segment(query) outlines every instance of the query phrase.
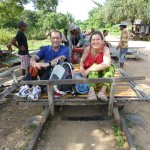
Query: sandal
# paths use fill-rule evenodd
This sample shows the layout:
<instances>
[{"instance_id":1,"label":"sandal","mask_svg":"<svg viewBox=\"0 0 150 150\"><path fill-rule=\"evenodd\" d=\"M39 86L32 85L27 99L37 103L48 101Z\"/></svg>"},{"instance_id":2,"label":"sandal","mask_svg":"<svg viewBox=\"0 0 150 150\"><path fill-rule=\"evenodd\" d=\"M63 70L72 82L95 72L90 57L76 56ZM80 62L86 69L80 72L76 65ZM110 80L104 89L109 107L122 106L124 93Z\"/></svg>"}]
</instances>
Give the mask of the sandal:
<instances>
[{"instance_id":1,"label":"sandal","mask_svg":"<svg viewBox=\"0 0 150 150\"><path fill-rule=\"evenodd\" d=\"M93 86L90 86L88 94L87 100L97 100L97 97Z\"/></svg>"},{"instance_id":2,"label":"sandal","mask_svg":"<svg viewBox=\"0 0 150 150\"><path fill-rule=\"evenodd\" d=\"M105 92L100 91L97 96L100 100L107 102L109 101Z\"/></svg>"}]
</instances>

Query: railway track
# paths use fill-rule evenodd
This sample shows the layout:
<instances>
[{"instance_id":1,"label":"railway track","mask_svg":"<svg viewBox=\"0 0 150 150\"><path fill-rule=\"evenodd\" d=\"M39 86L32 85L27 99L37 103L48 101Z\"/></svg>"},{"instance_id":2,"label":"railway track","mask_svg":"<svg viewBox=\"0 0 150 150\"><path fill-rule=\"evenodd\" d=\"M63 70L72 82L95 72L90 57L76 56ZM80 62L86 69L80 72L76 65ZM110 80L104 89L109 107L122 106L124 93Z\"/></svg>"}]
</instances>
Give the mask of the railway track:
<instances>
[{"instance_id":1,"label":"railway track","mask_svg":"<svg viewBox=\"0 0 150 150\"><path fill-rule=\"evenodd\" d=\"M139 96L140 97L134 98L129 97L121 98L115 98L114 94L114 90L112 86L111 90L110 99L109 103L103 103L99 101L88 101L83 98L76 98L70 99L68 98L65 102L64 100L56 99L54 100L50 93L47 98L49 99L42 99L37 102L33 101L25 100L19 100L15 101L19 104L21 102L25 103L26 102L37 105L42 105L46 106L46 107L43 112L43 116L41 118L39 125L37 126L35 131L27 147L27 150L32 150L36 148L39 139L41 135L46 122L49 116L54 116L55 114L55 110L54 105L61 105L59 106L68 105L102 105L107 106L108 110L108 115L105 119L108 117L112 117L121 127L125 135L128 142L129 148L132 150L136 150L136 147L125 121L124 115L120 108L129 103L137 101L141 101L150 102L150 98L140 89L136 87L136 83L132 80L140 80L145 78L143 77L131 77L126 74L123 70L119 68L124 77L122 78L101 80L101 82L107 82L114 83L124 81L128 81L130 85ZM2 77L8 74L11 74L14 80L14 81L10 86L4 87L3 86L3 90L0 94L0 97L2 103L3 99L8 97L13 99L13 95L11 94L20 84L24 84L26 82L19 80L21 79L16 78L14 71L17 68L13 68L13 69L7 71L1 74L0 73L0 77ZM70 82L63 80L61 82L55 81L41 81L40 80L39 85L47 85L49 90L49 92L52 93L52 86L49 85L58 84L67 84ZM90 82L98 82L100 81L93 79L95 80L85 81L77 81L79 80L74 81L74 83L78 83L79 82L83 83ZM37 84L37 80L36 82L32 81L34 82L29 84Z\"/></svg>"}]
</instances>

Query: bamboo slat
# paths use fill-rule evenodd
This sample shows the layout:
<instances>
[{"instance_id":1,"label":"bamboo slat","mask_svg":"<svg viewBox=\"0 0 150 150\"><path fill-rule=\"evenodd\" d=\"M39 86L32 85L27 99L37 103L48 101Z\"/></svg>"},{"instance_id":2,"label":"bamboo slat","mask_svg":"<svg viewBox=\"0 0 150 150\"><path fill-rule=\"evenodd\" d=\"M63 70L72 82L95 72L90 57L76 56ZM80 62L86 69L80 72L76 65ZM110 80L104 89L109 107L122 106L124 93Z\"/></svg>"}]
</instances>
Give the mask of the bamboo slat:
<instances>
[{"instance_id":1,"label":"bamboo slat","mask_svg":"<svg viewBox=\"0 0 150 150\"><path fill-rule=\"evenodd\" d=\"M137 95L135 91L133 89L128 83L129 82L122 82L120 83L116 83L115 93L114 97L115 95L115 98L120 97L137 97ZM114 77L123 77L123 76L119 70L120 69L115 69L115 73ZM74 64L74 71L77 72L79 71L79 64ZM83 95L77 95L78 98L86 98L87 96L87 94ZM69 94L67 95L66 95L62 98L65 99L66 99L72 96L73 95ZM96 91L97 95L98 93L98 92L100 89L101 88L97 88ZM110 92L108 90L107 94L109 98L110 95ZM47 98L47 95L43 95L42 98Z\"/></svg>"}]
</instances>

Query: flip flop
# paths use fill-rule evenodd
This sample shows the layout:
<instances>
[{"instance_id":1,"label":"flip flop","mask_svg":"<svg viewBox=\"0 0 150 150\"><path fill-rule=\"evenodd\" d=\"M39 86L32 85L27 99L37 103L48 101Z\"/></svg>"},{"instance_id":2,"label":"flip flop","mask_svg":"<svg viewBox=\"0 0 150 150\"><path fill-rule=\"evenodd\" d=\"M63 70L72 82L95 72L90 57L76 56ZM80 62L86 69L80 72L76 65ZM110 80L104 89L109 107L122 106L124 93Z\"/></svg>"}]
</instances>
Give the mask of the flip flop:
<instances>
[{"instance_id":1,"label":"flip flop","mask_svg":"<svg viewBox=\"0 0 150 150\"><path fill-rule=\"evenodd\" d=\"M99 99L103 101L108 102L109 101L107 97L106 93L100 91L97 96L98 98Z\"/></svg>"},{"instance_id":2,"label":"flip flop","mask_svg":"<svg viewBox=\"0 0 150 150\"><path fill-rule=\"evenodd\" d=\"M88 94L87 100L97 100L97 97L93 86L90 86L90 88Z\"/></svg>"}]
</instances>

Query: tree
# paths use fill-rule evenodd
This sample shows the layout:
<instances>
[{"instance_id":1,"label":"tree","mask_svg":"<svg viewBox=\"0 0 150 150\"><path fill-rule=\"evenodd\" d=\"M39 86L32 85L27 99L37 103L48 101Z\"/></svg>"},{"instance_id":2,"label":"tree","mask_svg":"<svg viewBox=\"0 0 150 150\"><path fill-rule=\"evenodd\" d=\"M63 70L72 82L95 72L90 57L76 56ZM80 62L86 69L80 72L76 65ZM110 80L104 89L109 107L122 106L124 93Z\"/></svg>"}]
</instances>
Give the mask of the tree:
<instances>
[{"instance_id":1,"label":"tree","mask_svg":"<svg viewBox=\"0 0 150 150\"><path fill-rule=\"evenodd\" d=\"M46 32L47 30L50 31L52 29L61 29L68 28L69 20L67 16L67 15L61 13L57 13L53 12L51 13L47 13L43 15L42 13L42 15L38 20L37 25L38 27L44 29Z\"/></svg>"},{"instance_id":2,"label":"tree","mask_svg":"<svg viewBox=\"0 0 150 150\"><path fill-rule=\"evenodd\" d=\"M11 1L3 1L5 2L1 2L0 5L0 21L1 19L0 24L1 27L6 27L4 28L9 27L16 27L17 25L16 21L17 23L19 19L19 16L23 10L23 6L17 4Z\"/></svg>"},{"instance_id":3,"label":"tree","mask_svg":"<svg viewBox=\"0 0 150 150\"><path fill-rule=\"evenodd\" d=\"M141 19L146 21L150 20L150 6L147 4L150 4L150 1L148 0L106 0L106 2L104 6L104 11L105 21L111 21L115 23L118 23L122 21L127 20L133 22L136 18Z\"/></svg>"},{"instance_id":4,"label":"tree","mask_svg":"<svg viewBox=\"0 0 150 150\"><path fill-rule=\"evenodd\" d=\"M43 10L45 12L56 12L56 8L58 5L58 0L32 0L32 1L34 5L35 9L39 10Z\"/></svg>"}]
</instances>

